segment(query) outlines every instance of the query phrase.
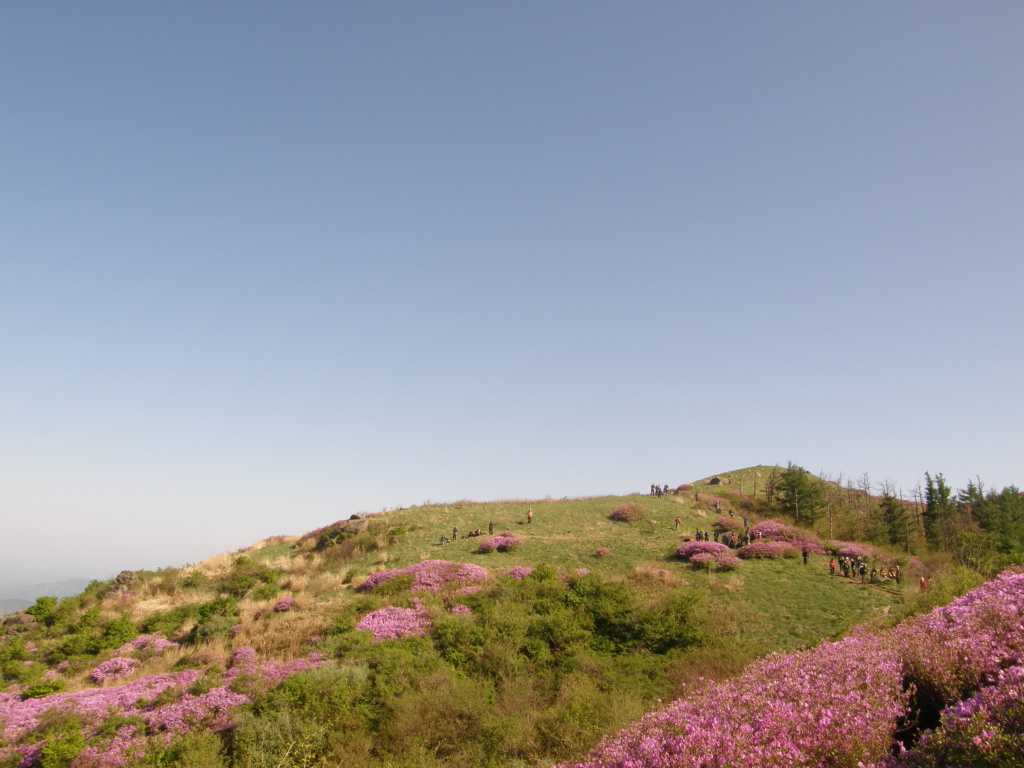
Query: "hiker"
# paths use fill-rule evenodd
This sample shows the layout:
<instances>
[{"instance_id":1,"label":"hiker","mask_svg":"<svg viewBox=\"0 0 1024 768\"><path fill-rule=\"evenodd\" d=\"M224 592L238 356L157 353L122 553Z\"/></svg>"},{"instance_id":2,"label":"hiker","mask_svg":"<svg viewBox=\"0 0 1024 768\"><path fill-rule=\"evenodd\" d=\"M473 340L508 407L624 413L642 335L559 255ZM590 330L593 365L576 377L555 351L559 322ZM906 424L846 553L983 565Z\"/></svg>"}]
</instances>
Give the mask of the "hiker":
<instances>
[{"instance_id":1,"label":"hiker","mask_svg":"<svg viewBox=\"0 0 1024 768\"><path fill-rule=\"evenodd\" d=\"M458 539L458 529L457 527L453 527L453 531L452 540L454 541Z\"/></svg>"},{"instance_id":2,"label":"hiker","mask_svg":"<svg viewBox=\"0 0 1024 768\"><path fill-rule=\"evenodd\" d=\"M867 571L867 567L865 563L861 561L859 568L859 573L861 577L861 582L862 584L866 583Z\"/></svg>"},{"instance_id":3,"label":"hiker","mask_svg":"<svg viewBox=\"0 0 1024 768\"><path fill-rule=\"evenodd\" d=\"M895 580L899 586L901 582L901 567L897 564L895 568Z\"/></svg>"},{"instance_id":4,"label":"hiker","mask_svg":"<svg viewBox=\"0 0 1024 768\"><path fill-rule=\"evenodd\" d=\"M832 558L829 562L830 576L834 576L835 575L835 571L836 565L834 558Z\"/></svg>"},{"instance_id":5,"label":"hiker","mask_svg":"<svg viewBox=\"0 0 1024 768\"><path fill-rule=\"evenodd\" d=\"M494 523L495 522L491 521L488 528L489 535L493 535L494 527Z\"/></svg>"},{"instance_id":6,"label":"hiker","mask_svg":"<svg viewBox=\"0 0 1024 768\"><path fill-rule=\"evenodd\" d=\"M449 542L447 538L442 535L440 537L439 541L439 545L444 545Z\"/></svg>"},{"instance_id":7,"label":"hiker","mask_svg":"<svg viewBox=\"0 0 1024 768\"><path fill-rule=\"evenodd\" d=\"M675 530L679 530L678 529L681 523L681 519L678 517L676 517L674 522L675 524Z\"/></svg>"},{"instance_id":8,"label":"hiker","mask_svg":"<svg viewBox=\"0 0 1024 768\"><path fill-rule=\"evenodd\" d=\"M532 507L531 509L528 509L527 516L527 523L532 523L533 515Z\"/></svg>"}]
</instances>

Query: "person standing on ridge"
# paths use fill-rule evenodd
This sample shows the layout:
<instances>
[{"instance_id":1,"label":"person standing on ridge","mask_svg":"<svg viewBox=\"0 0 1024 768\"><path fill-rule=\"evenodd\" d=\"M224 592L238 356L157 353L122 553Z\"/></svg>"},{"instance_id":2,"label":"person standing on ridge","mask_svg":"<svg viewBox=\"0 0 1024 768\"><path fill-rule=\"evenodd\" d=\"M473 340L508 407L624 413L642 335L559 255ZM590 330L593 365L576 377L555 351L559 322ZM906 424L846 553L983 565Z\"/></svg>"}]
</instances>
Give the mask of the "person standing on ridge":
<instances>
[{"instance_id":1,"label":"person standing on ridge","mask_svg":"<svg viewBox=\"0 0 1024 768\"><path fill-rule=\"evenodd\" d=\"M532 507L531 509L528 509L527 516L527 521L528 523L532 523L533 515Z\"/></svg>"}]
</instances>

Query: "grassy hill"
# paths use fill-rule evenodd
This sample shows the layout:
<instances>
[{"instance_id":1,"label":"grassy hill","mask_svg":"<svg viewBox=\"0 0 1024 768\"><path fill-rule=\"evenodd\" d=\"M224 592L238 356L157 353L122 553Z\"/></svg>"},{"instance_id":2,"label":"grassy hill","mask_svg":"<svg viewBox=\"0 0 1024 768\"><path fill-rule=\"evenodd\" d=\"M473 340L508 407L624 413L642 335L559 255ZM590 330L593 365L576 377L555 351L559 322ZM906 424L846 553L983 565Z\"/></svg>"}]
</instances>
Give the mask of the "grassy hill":
<instances>
[{"instance_id":1,"label":"grassy hill","mask_svg":"<svg viewBox=\"0 0 1024 768\"><path fill-rule=\"evenodd\" d=\"M718 516L756 521L743 497L763 489L768 468L755 467L707 478L670 495L424 505L337 523L301 536L278 537L183 568L124 575L117 583L93 584L81 596L36 604L32 619L20 614L0 634L0 668L7 694L38 701L31 717L0 694L0 720L22 718L27 723L0 741L0 765L17 764L32 743L64 744L65 753L111 752L110 734L128 727L133 759L161 765L459 765L528 766L581 756L604 735L679 694L680 684L735 675L754 657L816 643L893 609L914 586L882 587L829 575L826 557L746 561L734 572L695 569L674 553L698 529L711 531ZM57 727L40 714L69 695L84 700L115 690L136 709ZM420 622L404 638L377 643L360 625L375 618ZM418 564L432 559L465 565L458 576L444 565L430 573L445 582L417 592ZM513 552L480 552L492 523L496 534L508 532L521 543ZM626 504L640 505L643 519L628 523L612 519L612 512ZM232 720L229 707L238 707L232 739L212 735ZM174 708L192 708L179 731L170 725ZM525 579L504 576L514 568L535 570ZM66 763L37 756L43 768Z\"/></svg>"}]
</instances>

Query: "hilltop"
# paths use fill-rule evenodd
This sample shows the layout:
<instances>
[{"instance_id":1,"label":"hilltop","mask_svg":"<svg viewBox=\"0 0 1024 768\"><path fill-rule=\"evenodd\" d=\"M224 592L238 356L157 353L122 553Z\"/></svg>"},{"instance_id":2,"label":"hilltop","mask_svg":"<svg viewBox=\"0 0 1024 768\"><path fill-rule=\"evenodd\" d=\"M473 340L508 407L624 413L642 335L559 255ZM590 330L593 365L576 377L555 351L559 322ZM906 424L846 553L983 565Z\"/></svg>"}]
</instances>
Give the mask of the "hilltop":
<instances>
[{"instance_id":1,"label":"hilltop","mask_svg":"<svg viewBox=\"0 0 1024 768\"><path fill-rule=\"evenodd\" d=\"M357 765L541 765L582 756L602 738L702 679L727 680L763 654L811 646L901 607L909 582L865 584L828 573L829 545L808 529L785 528L809 557L783 543L787 556L697 567L675 553L698 530L720 532L762 522L758 501L774 468L750 467L679 486L666 494L423 505L333 523L304 535L276 536L185 568L123 574L64 601L44 600L5 623L0 649L6 692L36 703L16 716L25 722L8 735L8 761L27 753L49 768L45 750L79 754L119 754L183 765L262 765L312 765L321 760ZM107 690L135 703L135 708L54 728L41 713L67 696L108 713ZM902 564L909 576L918 565L904 553L871 548L871 559ZM510 551L485 551L491 526ZM129 729L123 743L109 739L119 726ZM298 747L317 758L297 763ZM214 735L234 723L230 741Z\"/></svg>"}]
</instances>

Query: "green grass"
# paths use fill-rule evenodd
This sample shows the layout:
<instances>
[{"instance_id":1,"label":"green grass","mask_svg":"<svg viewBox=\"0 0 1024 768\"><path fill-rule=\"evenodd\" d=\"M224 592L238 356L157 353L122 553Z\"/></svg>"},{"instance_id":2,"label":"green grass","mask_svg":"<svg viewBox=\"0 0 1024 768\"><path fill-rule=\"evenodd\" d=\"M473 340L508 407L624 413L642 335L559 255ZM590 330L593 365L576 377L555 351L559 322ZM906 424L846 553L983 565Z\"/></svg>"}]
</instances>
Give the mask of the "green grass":
<instances>
[{"instance_id":1,"label":"green grass","mask_svg":"<svg viewBox=\"0 0 1024 768\"><path fill-rule=\"evenodd\" d=\"M381 563L381 552L370 552L343 563L357 574L389 568L399 568L428 559L475 563L499 572L518 565L535 567L544 564L566 572L585 568L609 578L633 578L641 570L663 569L687 584L707 591L711 623L742 657L749 658L774 650L787 650L839 636L851 627L885 613L903 600L899 592L863 587L839 576L829 577L826 557L812 556L806 567L800 560L748 561L736 572L717 574L694 571L673 555L685 536L692 536L696 528L711 530L716 514L710 504L694 501L694 493L730 499L730 491L751 492L762 489L771 467L758 467L717 475L730 483L711 487L706 480L697 482L692 490L677 496L655 497L640 495L571 499L479 503L466 501L401 509L373 517L392 526L404 526L408 531L386 550L386 562ZM478 544L488 538L488 523L493 522L495 534L508 531L524 543L516 553L478 554ZM650 513L643 521L631 524L612 521L609 516L619 505L640 502ZM451 537L453 525L459 527L460 539L440 546L439 536ZM466 533L478 529L485 531L481 538L463 538ZM606 546L611 553L601 559L595 551ZM533 508L533 523L527 523L527 510ZM734 513L738 519L745 514L737 507ZM674 518L682 519L675 531Z\"/></svg>"}]
</instances>

